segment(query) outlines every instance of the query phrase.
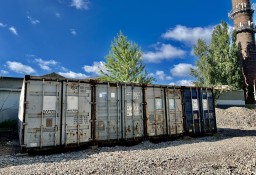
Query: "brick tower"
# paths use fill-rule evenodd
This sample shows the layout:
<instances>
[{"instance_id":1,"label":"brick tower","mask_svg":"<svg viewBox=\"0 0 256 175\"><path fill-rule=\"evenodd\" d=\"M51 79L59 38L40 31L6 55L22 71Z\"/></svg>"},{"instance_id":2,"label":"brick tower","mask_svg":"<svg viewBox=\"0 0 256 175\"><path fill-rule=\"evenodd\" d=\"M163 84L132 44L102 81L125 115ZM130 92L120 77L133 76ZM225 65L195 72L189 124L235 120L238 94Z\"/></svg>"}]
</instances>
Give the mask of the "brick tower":
<instances>
[{"instance_id":1,"label":"brick tower","mask_svg":"<svg viewBox=\"0 0 256 175\"><path fill-rule=\"evenodd\" d=\"M232 0L232 10L229 14L229 17L233 19L234 23L234 26L237 33L237 43L241 48L242 73L243 73L245 84L244 91L245 89L245 100L247 104L254 104L255 102L255 91L256 69L256 56L255 37L254 35L256 31L255 26L253 22L253 15L254 11L251 7L251 5L250 0Z\"/></svg>"}]
</instances>

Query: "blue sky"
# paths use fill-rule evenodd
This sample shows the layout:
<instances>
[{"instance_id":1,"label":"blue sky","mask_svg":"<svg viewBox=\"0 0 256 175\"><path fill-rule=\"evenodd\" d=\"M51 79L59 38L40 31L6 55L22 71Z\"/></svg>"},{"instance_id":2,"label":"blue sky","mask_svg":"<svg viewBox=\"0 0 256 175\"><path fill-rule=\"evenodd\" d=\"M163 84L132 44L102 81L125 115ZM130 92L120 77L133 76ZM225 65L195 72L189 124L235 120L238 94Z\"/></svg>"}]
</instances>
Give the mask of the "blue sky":
<instances>
[{"instance_id":1,"label":"blue sky","mask_svg":"<svg viewBox=\"0 0 256 175\"><path fill-rule=\"evenodd\" d=\"M82 78L97 77L99 68L105 60L105 56L109 53L111 43L114 37L121 31L132 41L138 44L141 48L143 52L143 58L146 65L146 70L158 80L154 83L161 84L170 84L185 85L190 84L193 77L189 76L189 72L190 68L195 66L196 59L193 55L193 46L199 38L209 41L211 37L211 33L214 27L222 21L226 21L232 27L233 23L228 17L228 13L231 9L231 0L181 0L177 1L167 0L60 0L9 0L0 2L0 76L22 77L27 74L34 75L41 75L53 72L58 73L69 78Z\"/></svg>"}]
</instances>

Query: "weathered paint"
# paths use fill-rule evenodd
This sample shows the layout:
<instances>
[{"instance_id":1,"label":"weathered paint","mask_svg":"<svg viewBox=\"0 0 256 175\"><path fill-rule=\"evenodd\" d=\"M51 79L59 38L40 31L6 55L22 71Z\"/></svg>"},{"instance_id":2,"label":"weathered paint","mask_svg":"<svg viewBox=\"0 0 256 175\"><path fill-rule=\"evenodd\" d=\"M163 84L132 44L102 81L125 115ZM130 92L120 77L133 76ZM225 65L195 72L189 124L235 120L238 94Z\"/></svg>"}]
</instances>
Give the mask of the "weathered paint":
<instances>
[{"instance_id":1,"label":"weathered paint","mask_svg":"<svg viewBox=\"0 0 256 175\"><path fill-rule=\"evenodd\" d=\"M201 101L202 117L201 116L202 120L202 132L207 133L212 133L216 131L216 121L215 114L213 94L212 89L202 88L201 89Z\"/></svg>"},{"instance_id":2,"label":"weathered paint","mask_svg":"<svg viewBox=\"0 0 256 175\"><path fill-rule=\"evenodd\" d=\"M98 84L94 87L96 87L96 123L95 140L98 141L105 141L118 140L122 139L121 128L122 130L121 123L121 87L117 84Z\"/></svg>"},{"instance_id":3,"label":"weathered paint","mask_svg":"<svg viewBox=\"0 0 256 175\"><path fill-rule=\"evenodd\" d=\"M166 90L166 96L165 94L166 99L167 117L167 121L168 135L170 136L174 136L178 135L183 134L184 130L183 117L182 98L182 96L181 89L176 87L167 87Z\"/></svg>"},{"instance_id":4,"label":"weathered paint","mask_svg":"<svg viewBox=\"0 0 256 175\"><path fill-rule=\"evenodd\" d=\"M149 137L153 137L166 136L167 132L166 127L166 120L165 103L165 99L164 88L162 87L156 87L152 86L154 87L148 87L145 89L146 103L146 108L147 134Z\"/></svg>"},{"instance_id":5,"label":"weathered paint","mask_svg":"<svg viewBox=\"0 0 256 175\"><path fill-rule=\"evenodd\" d=\"M63 82L63 98L62 96L63 101L62 122L62 144L68 145L69 144L81 144L89 142L91 138L91 121L90 123L91 117L91 87L90 83L86 83L78 81L74 81L72 82Z\"/></svg>"},{"instance_id":6,"label":"weathered paint","mask_svg":"<svg viewBox=\"0 0 256 175\"><path fill-rule=\"evenodd\" d=\"M200 92L199 88L195 87L185 87L183 93L184 106L185 120L185 129L187 133L193 134L197 134L201 133L201 120L200 101Z\"/></svg>"},{"instance_id":7,"label":"weathered paint","mask_svg":"<svg viewBox=\"0 0 256 175\"><path fill-rule=\"evenodd\" d=\"M125 140L130 139L135 140L144 136L143 119L143 104L142 87L137 86L123 85L122 88L122 101L123 99L122 108L123 112L122 116L123 116L122 120L123 132L123 139Z\"/></svg>"},{"instance_id":8,"label":"weathered paint","mask_svg":"<svg viewBox=\"0 0 256 175\"><path fill-rule=\"evenodd\" d=\"M33 147L41 147L55 146L60 145L60 122L61 104L60 100L61 88L61 83L57 81L32 80L27 80L25 83L26 85L25 92L21 94L25 94L25 101L23 101L23 104L20 104L21 108L20 115L19 115L21 122L23 133L21 144L28 148Z\"/></svg>"}]
</instances>

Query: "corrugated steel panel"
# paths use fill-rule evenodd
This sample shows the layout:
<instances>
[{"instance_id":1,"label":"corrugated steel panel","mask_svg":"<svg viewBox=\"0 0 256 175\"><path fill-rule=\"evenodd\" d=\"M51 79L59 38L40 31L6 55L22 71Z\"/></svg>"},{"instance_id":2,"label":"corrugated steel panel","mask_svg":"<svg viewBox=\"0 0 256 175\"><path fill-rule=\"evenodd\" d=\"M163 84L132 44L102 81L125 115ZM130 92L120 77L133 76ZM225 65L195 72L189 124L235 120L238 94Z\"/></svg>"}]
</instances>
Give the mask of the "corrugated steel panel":
<instances>
[{"instance_id":1,"label":"corrugated steel panel","mask_svg":"<svg viewBox=\"0 0 256 175\"><path fill-rule=\"evenodd\" d=\"M146 105L147 103L146 107L147 129L147 134L149 137L153 137L166 136L167 132L166 127L166 122L165 103L165 95L164 88L162 87L147 87L145 91Z\"/></svg>"},{"instance_id":2,"label":"corrugated steel panel","mask_svg":"<svg viewBox=\"0 0 256 175\"><path fill-rule=\"evenodd\" d=\"M215 109L213 95L212 89L202 88L201 89L201 100L202 118L202 131L205 133L212 133L216 131L216 124Z\"/></svg>"},{"instance_id":3,"label":"corrugated steel panel","mask_svg":"<svg viewBox=\"0 0 256 175\"><path fill-rule=\"evenodd\" d=\"M31 80L27 80L26 83L24 107L22 110L22 103L21 106L20 117L23 122L23 128L22 145L28 148L37 147L41 147L55 146L60 145L60 123L61 103L60 98L61 100L61 83L57 81L48 81L40 80L42 81Z\"/></svg>"},{"instance_id":4,"label":"corrugated steel panel","mask_svg":"<svg viewBox=\"0 0 256 175\"><path fill-rule=\"evenodd\" d=\"M140 86L123 85L122 88L122 97L123 103L122 108L123 112L123 116L122 120L123 124L123 139L128 140L126 139L131 139L135 140L144 136L143 113L143 98L142 87Z\"/></svg>"},{"instance_id":5,"label":"corrugated steel panel","mask_svg":"<svg viewBox=\"0 0 256 175\"><path fill-rule=\"evenodd\" d=\"M69 144L80 144L89 142L91 138L91 121L90 123L91 117L91 87L90 83L84 83L79 81L77 82L63 82L63 101L62 124L62 144L68 145Z\"/></svg>"},{"instance_id":6,"label":"corrugated steel panel","mask_svg":"<svg viewBox=\"0 0 256 175\"><path fill-rule=\"evenodd\" d=\"M183 91L184 101L184 107L186 128L185 128L187 133L190 133L197 134L201 133L201 120L200 101L200 89L196 87L184 87L184 93Z\"/></svg>"},{"instance_id":7,"label":"corrugated steel panel","mask_svg":"<svg viewBox=\"0 0 256 175\"><path fill-rule=\"evenodd\" d=\"M96 87L96 123L95 140L98 141L104 141L117 140L122 139L121 114L121 87L117 84L98 84L94 87Z\"/></svg>"},{"instance_id":8,"label":"corrugated steel panel","mask_svg":"<svg viewBox=\"0 0 256 175\"><path fill-rule=\"evenodd\" d=\"M178 135L183 134L184 130L183 117L182 96L181 90L180 88L172 87L167 87L166 92L166 97L167 119L168 135L170 136L174 136Z\"/></svg>"}]
</instances>

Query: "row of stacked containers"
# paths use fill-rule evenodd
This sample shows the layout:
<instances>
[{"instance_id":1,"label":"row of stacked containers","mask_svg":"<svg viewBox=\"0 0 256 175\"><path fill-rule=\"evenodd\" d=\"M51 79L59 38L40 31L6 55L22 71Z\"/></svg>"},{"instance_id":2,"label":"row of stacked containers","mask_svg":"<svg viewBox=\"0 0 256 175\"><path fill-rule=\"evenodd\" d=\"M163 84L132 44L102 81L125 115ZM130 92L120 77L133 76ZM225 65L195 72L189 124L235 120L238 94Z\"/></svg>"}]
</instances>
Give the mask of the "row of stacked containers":
<instances>
[{"instance_id":1,"label":"row of stacked containers","mask_svg":"<svg viewBox=\"0 0 256 175\"><path fill-rule=\"evenodd\" d=\"M72 146L85 144L90 145L105 143L125 143L131 141L158 139L166 139L179 136L212 134L217 131L213 94L212 88L167 86L153 85L145 85L118 83L110 83L94 81L86 81L66 79L25 76L20 99L19 116L19 129L20 145L24 150Z\"/></svg>"}]
</instances>

